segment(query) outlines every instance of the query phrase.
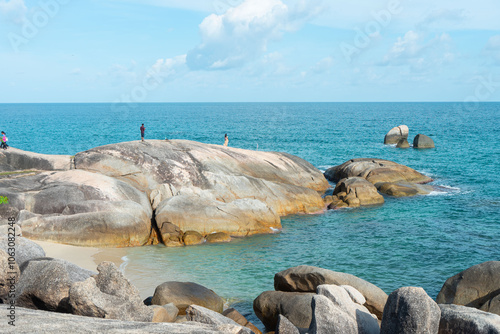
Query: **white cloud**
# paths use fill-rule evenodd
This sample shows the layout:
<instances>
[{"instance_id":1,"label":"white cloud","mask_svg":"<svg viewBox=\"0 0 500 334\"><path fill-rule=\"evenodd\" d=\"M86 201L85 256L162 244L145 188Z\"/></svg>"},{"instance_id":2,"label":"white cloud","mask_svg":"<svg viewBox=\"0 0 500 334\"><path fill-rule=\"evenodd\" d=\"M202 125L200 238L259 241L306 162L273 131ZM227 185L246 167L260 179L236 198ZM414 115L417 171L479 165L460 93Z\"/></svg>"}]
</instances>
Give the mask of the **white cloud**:
<instances>
[{"instance_id":1,"label":"white cloud","mask_svg":"<svg viewBox=\"0 0 500 334\"><path fill-rule=\"evenodd\" d=\"M0 0L0 15L6 19L15 23L19 24L24 22L27 12L27 8L23 0Z\"/></svg>"},{"instance_id":2,"label":"white cloud","mask_svg":"<svg viewBox=\"0 0 500 334\"><path fill-rule=\"evenodd\" d=\"M152 71L156 74L160 75L163 78L172 77L180 74L185 71L186 55L181 55L173 58L159 59L156 62L152 67Z\"/></svg>"},{"instance_id":3,"label":"white cloud","mask_svg":"<svg viewBox=\"0 0 500 334\"><path fill-rule=\"evenodd\" d=\"M202 39L202 43L188 53L187 58L187 64L192 69L203 69L210 70L227 69L241 66L247 62L254 59L266 51L268 43L281 37L283 33L293 31L297 29L318 12L317 1L310 2L300 1L292 9L279 0L246 0L239 5L220 15L213 14L205 18L199 27Z\"/></svg>"},{"instance_id":4,"label":"white cloud","mask_svg":"<svg viewBox=\"0 0 500 334\"><path fill-rule=\"evenodd\" d=\"M485 47L483 52L489 59L493 61L493 64L499 66L500 64L500 35L497 35L490 37Z\"/></svg>"},{"instance_id":5,"label":"white cloud","mask_svg":"<svg viewBox=\"0 0 500 334\"><path fill-rule=\"evenodd\" d=\"M312 67L312 71L317 74L321 74L329 71L330 69L334 64L334 60L331 56L324 58L318 62Z\"/></svg>"}]
</instances>

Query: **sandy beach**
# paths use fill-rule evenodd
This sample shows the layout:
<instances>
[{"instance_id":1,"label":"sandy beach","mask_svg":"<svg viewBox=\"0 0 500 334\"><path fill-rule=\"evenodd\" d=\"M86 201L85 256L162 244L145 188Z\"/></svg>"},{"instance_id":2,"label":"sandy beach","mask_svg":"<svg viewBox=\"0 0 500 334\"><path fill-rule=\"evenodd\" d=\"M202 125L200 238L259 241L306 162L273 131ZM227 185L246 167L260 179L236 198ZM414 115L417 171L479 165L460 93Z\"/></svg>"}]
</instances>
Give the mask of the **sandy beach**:
<instances>
[{"instance_id":1,"label":"sandy beach","mask_svg":"<svg viewBox=\"0 0 500 334\"><path fill-rule=\"evenodd\" d=\"M97 265L104 261L110 261L114 263L119 267L125 261L122 259L126 254L126 249L122 248L105 248L83 247L68 245L36 240L31 240L43 248L47 257L51 257L65 260L88 270L96 271Z\"/></svg>"}]
</instances>

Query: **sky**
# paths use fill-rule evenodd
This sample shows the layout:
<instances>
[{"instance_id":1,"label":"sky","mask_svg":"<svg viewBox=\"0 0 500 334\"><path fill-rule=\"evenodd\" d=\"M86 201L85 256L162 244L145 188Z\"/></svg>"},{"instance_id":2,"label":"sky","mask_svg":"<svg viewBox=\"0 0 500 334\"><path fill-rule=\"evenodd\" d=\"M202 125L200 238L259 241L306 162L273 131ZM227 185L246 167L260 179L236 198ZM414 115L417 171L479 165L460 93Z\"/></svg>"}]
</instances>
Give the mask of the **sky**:
<instances>
[{"instance_id":1,"label":"sky","mask_svg":"<svg viewBox=\"0 0 500 334\"><path fill-rule=\"evenodd\" d=\"M440 101L477 102L500 101L500 0L391 0L387 1L371 0L181 0L0 0L0 103L104 102L117 103L164 102L359 102Z\"/></svg>"}]
</instances>

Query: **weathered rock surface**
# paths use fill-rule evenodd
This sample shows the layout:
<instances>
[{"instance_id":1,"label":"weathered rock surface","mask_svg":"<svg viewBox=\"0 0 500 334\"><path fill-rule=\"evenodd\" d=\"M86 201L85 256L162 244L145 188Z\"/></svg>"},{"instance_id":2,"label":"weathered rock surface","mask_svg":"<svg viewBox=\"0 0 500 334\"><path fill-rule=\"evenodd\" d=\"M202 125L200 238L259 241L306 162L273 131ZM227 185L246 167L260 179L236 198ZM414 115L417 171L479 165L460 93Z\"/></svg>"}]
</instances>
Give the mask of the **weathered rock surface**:
<instances>
[{"instance_id":1,"label":"weathered rock surface","mask_svg":"<svg viewBox=\"0 0 500 334\"><path fill-rule=\"evenodd\" d=\"M375 186L371 183L360 177L351 177L342 179L338 182L334 190L333 195L351 207L360 206L366 206L383 204L384 200L383 196L379 194ZM332 202L336 202L335 198Z\"/></svg>"},{"instance_id":2,"label":"weathered rock surface","mask_svg":"<svg viewBox=\"0 0 500 334\"><path fill-rule=\"evenodd\" d=\"M259 152L193 142L178 140L176 141L161 141L133 142L108 145L77 154L75 158L76 168L102 173L125 181L142 191L149 194L159 228L164 224L172 224L180 228L181 232L192 230L204 235L214 232L225 232L233 236L242 236L260 233L271 233L273 228L281 228L279 217L289 214L319 212L325 207L318 192L324 192L328 187L328 183L317 169L302 159L284 153L266 152ZM174 240L171 245L178 245Z\"/></svg>"},{"instance_id":3,"label":"weathered rock surface","mask_svg":"<svg viewBox=\"0 0 500 334\"><path fill-rule=\"evenodd\" d=\"M21 267L21 276L16 287L16 305L28 308L52 311L65 312L70 312L71 310L68 302L69 290L72 284L83 281L90 277L95 273L77 266L69 262L63 260L48 258L40 258L25 262Z\"/></svg>"},{"instance_id":4,"label":"weathered rock surface","mask_svg":"<svg viewBox=\"0 0 500 334\"><path fill-rule=\"evenodd\" d=\"M241 333L246 333L251 334L253 333L250 329L240 325L233 320L221 314L208 309L201 306L195 305L190 305L186 310L187 320L206 324L217 325L232 325L241 327Z\"/></svg>"},{"instance_id":5,"label":"weathered rock surface","mask_svg":"<svg viewBox=\"0 0 500 334\"><path fill-rule=\"evenodd\" d=\"M186 246L193 245L197 245L203 243L204 241L203 234L202 236L199 232L193 231L186 231L183 236L183 241Z\"/></svg>"},{"instance_id":6,"label":"weathered rock surface","mask_svg":"<svg viewBox=\"0 0 500 334\"><path fill-rule=\"evenodd\" d=\"M399 126L391 129L386 135L384 139L384 144L397 144L401 139L405 139L406 140L408 138L409 130L407 126L405 125L401 125Z\"/></svg>"},{"instance_id":7,"label":"weathered rock surface","mask_svg":"<svg viewBox=\"0 0 500 334\"><path fill-rule=\"evenodd\" d=\"M69 303L71 306L73 314L94 317L113 319L149 322L153 320L154 311L143 303L138 291L123 275L113 263L109 262L103 262L97 268L99 274L89 278L82 282L76 282L70 287L69 294Z\"/></svg>"},{"instance_id":8,"label":"weathered rock surface","mask_svg":"<svg viewBox=\"0 0 500 334\"><path fill-rule=\"evenodd\" d=\"M49 155L41 154L25 151L11 147L7 150L2 150L0 153L0 172L8 171L29 170L56 171L68 170L71 169L71 156L67 155Z\"/></svg>"},{"instance_id":9,"label":"weathered rock surface","mask_svg":"<svg viewBox=\"0 0 500 334\"><path fill-rule=\"evenodd\" d=\"M231 241L231 237L226 233L222 232L215 232L217 233L212 233L207 235L206 238L206 242L209 243L220 243L229 242Z\"/></svg>"},{"instance_id":10,"label":"weathered rock surface","mask_svg":"<svg viewBox=\"0 0 500 334\"><path fill-rule=\"evenodd\" d=\"M155 316L153 318L153 322L167 322L171 323L175 321L179 313L179 309L172 303L170 303L162 306L154 305L149 306L152 307L155 312ZM164 310L164 313L163 311L159 312L160 309Z\"/></svg>"},{"instance_id":11,"label":"weathered rock surface","mask_svg":"<svg viewBox=\"0 0 500 334\"><path fill-rule=\"evenodd\" d=\"M222 314L227 317L231 319L240 325L248 328L256 334L262 334L260 330L253 324L247 320L244 316L235 309L233 308L229 308L225 310L224 310Z\"/></svg>"},{"instance_id":12,"label":"weathered rock surface","mask_svg":"<svg viewBox=\"0 0 500 334\"><path fill-rule=\"evenodd\" d=\"M390 294L384 310L380 333L385 334L399 333L403 334L408 333L438 333L441 311L439 307L427 294L422 288L412 287L404 287L396 290Z\"/></svg>"},{"instance_id":13,"label":"weathered rock surface","mask_svg":"<svg viewBox=\"0 0 500 334\"><path fill-rule=\"evenodd\" d=\"M253 308L255 313L268 330L275 330L278 320L280 314L286 317L291 323L300 328L308 328L311 322L312 316L311 300L316 295L312 293L286 292L278 291L266 291L259 295L253 302Z\"/></svg>"},{"instance_id":14,"label":"weathered rock surface","mask_svg":"<svg viewBox=\"0 0 500 334\"><path fill-rule=\"evenodd\" d=\"M172 302L179 310L179 314L182 315L186 314L186 308L191 305L197 305L202 306L219 313L222 313L223 309L223 300L213 291L195 283L187 282L166 282L158 286L155 291L152 300L152 304L157 305L164 305Z\"/></svg>"},{"instance_id":15,"label":"weathered rock surface","mask_svg":"<svg viewBox=\"0 0 500 334\"><path fill-rule=\"evenodd\" d=\"M436 299L437 304L451 304L464 305L469 307L480 308L486 303L496 296L500 295L500 261L489 261L471 267L446 280Z\"/></svg>"},{"instance_id":16,"label":"weathered rock surface","mask_svg":"<svg viewBox=\"0 0 500 334\"><path fill-rule=\"evenodd\" d=\"M454 334L458 333L477 334L500 334L500 316L491 313L485 312L469 307L456 305L448 305L440 304L439 306L441 310L441 318L439 326L439 334Z\"/></svg>"},{"instance_id":17,"label":"weathered rock surface","mask_svg":"<svg viewBox=\"0 0 500 334\"><path fill-rule=\"evenodd\" d=\"M366 307L361 304L356 303L351 297L347 290L343 286L329 285L320 285L317 289L318 294L326 297L333 302L334 305L338 307L354 320L357 333L366 334L377 334L381 331L376 316L371 314ZM351 293L353 293L354 288L350 287ZM332 314L332 318L337 315ZM358 296L355 300L359 300ZM358 291L357 294L361 294ZM360 299L364 301L364 298Z\"/></svg>"},{"instance_id":18,"label":"weathered rock surface","mask_svg":"<svg viewBox=\"0 0 500 334\"><path fill-rule=\"evenodd\" d=\"M362 294L366 300L365 307L372 313L381 319L385 304L388 296L385 292L376 286L364 280L353 275L333 271L312 266L301 265L296 267L290 268L284 271L277 273L274 278L274 287L278 291L315 292L318 286L323 284L344 285L352 286Z\"/></svg>"},{"instance_id":19,"label":"weathered rock surface","mask_svg":"<svg viewBox=\"0 0 500 334\"><path fill-rule=\"evenodd\" d=\"M185 322L181 324L173 323L151 323L128 321L123 321L77 316L69 314L65 314L26 309L21 307L16 307L16 316L15 327L12 327L15 333L26 334L38 333L43 334L63 333L82 334L94 333L129 334L163 334L167 333L172 334L242 334L246 333L240 326L230 325L211 325L194 322ZM3 319L7 319L7 310L3 306L0 310L0 315ZM4 326L8 326L5 322Z\"/></svg>"},{"instance_id":20,"label":"weathered rock surface","mask_svg":"<svg viewBox=\"0 0 500 334\"><path fill-rule=\"evenodd\" d=\"M413 143L413 147L416 148L435 148L435 146L434 142L431 138L427 136L422 134L418 134L414 139Z\"/></svg>"},{"instance_id":21,"label":"weathered rock surface","mask_svg":"<svg viewBox=\"0 0 500 334\"><path fill-rule=\"evenodd\" d=\"M12 291L12 295L15 291L15 285L18 281L20 276L20 270L18 265L15 261L10 263L9 258L10 257L7 253L0 249L0 300L6 303L9 298L9 291Z\"/></svg>"},{"instance_id":22,"label":"weathered rock surface","mask_svg":"<svg viewBox=\"0 0 500 334\"><path fill-rule=\"evenodd\" d=\"M24 263L30 260L38 258L45 257L45 252L42 247L27 238L16 236L15 241L15 260L17 264L21 267ZM8 237L7 239L8 234L4 234L0 239L0 248L6 252L8 251L9 246Z\"/></svg>"},{"instance_id":23,"label":"weathered rock surface","mask_svg":"<svg viewBox=\"0 0 500 334\"><path fill-rule=\"evenodd\" d=\"M17 220L23 231L23 235L29 238L76 245L91 246L139 246L147 243L151 233L151 225L152 209L146 195L124 182L102 175L79 170L71 170L60 172L46 172L31 176L0 180L0 188L6 189L11 192L9 199L19 212Z\"/></svg>"},{"instance_id":24,"label":"weathered rock surface","mask_svg":"<svg viewBox=\"0 0 500 334\"><path fill-rule=\"evenodd\" d=\"M312 319L308 333L323 334L337 333L350 334L357 334L358 332L356 321L348 314L326 297L321 295L315 295L312 300L312 311L313 309Z\"/></svg>"},{"instance_id":25,"label":"weathered rock surface","mask_svg":"<svg viewBox=\"0 0 500 334\"><path fill-rule=\"evenodd\" d=\"M422 184L418 184L405 182L401 182L395 183L388 182L382 183L377 184L379 192L392 196L397 197L405 197L417 195L424 195L428 194L433 191L433 187L428 185Z\"/></svg>"},{"instance_id":26,"label":"weathered rock surface","mask_svg":"<svg viewBox=\"0 0 500 334\"><path fill-rule=\"evenodd\" d=\"M282 315L279 315L278 321L275 332L277 334L300 334L300 332L298 328L290 322L287 318Z\"/></svg>"}]
</instances>

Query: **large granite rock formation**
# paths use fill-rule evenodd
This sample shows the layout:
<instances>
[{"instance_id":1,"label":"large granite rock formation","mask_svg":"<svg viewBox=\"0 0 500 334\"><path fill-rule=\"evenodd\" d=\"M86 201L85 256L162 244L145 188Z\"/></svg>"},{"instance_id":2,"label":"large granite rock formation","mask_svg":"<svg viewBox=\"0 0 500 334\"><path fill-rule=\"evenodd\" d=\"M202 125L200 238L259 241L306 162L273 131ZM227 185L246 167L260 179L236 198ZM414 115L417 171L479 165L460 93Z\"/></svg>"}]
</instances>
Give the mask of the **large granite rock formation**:
<instances>
[{"instance_id":1,"label":"large granite rock formation","mask_svg":"<svg viewBox=\"0 0 500 334\"><path fill-rule=\"evenodd\" d=\"M24 170L62 171L71 169L72 158L68 155L49 155L30 152L25 151L10 147L7 151L0 151L0 172Z\"/></svg>"},{"instance_id":2,"label":"large granite rock formation","mask_svg":"<svg viewBox=\"0 0 500 334\"><path fill-rule=\"evenodd\" d=\"M439 325L439 330L438 334L455 334L459 333L476 334L500 334L500 316L465 306L440 304L439 306L441 310L441 317Z\"/></svg>"},{"instance_id":3,"label":"large granite rock formation","mask_svg":"<svg viewBox=\"0 0 500 334\"><path fill-rule=\"evenodd\" d=\"M452 304L463 305L475 308L481 308L488 311L495 311L496 308L490 306L495 304L494 298L500 296L500 261L489 261L471 267L446 280L436 299L438 304ZM496 314L500 315L499 309Z\"/></svg>"},{"instance_id":4,"label":"large granite rock formation","mask_svg":"<svg viewBox=\"0 0 500 334\"><path fill-rule=\"evenodd\" d=\"M337 183L332 196L332 203L334 207L339 206L338 201L341 201L350 207L365 206L384 204L384 197L378 193L376 187L371 183L360 177L349 177L341 180Z\"/></svg>"},{"instance_id":5,"label":"large granite rock formation","mask_svg":"<svg viewBox=\"0 0 500 334\"><path fill-rule=\"evenodd\" d=\"M152 140L145 142L129 142L103 146L79 153L73 158L52 156L35 159L32 153L15 150L3 151L5 170L34 169L35 173L10 175L0 180L0 195L9 197L9 212L0 211L0 221L15 215L27 237L76 245L95 246L136 246L162 241L169 246L184 246L183 233L189 231L200 233L204 237L215 232L223 232L230 236L245 236L260 233L272 233L281 227L280 217L291 214L321 212L325 206L320 195L330 187L321 172L304 160L285 153L252 151L181 140L171 141ZM44 170L65 170L51 173ZM157 226L151 225L152 216Z\"/></svg>"},{"instance_id":6,"label":"large granite rock formation","mask_svg":"<svg viewBox=\"0 0 500 334\"><path fill-rule=\"evenodd\" d=\"M398 197L405 196L412 196L418 194L429 194L432 190L432 186L423 185L432 181L432 179L408 167L388 160L364 158L350 160L340 165L328 169L324 174L327 179L333 182L337 182L343 178L359 177L365 179L374 185L378 191L389 195Z\"/></svg>"},{"instance_id":7,"label":"large granite rock formation","mask_svg":"<svg viewBox=\"0 0 500 334\"><path fill-rule=\"evenodd\" d=\"M274 287L278 291L316 292L317 287L324 284L343 285L348 285L353 287L361 293L366 300L364 305L370 312L374 314L380 319L382 319L382 314L388 297L386 293L375 285L353 275L348 274L311 266L302 265L296 267L290 268L284 271L277 273L274 278Z\"/></svg>"},{"instance_id":8,"label":"large granite rock formation","mask_svg":"<svg viewBox=\"0 0 500 334\"><path fill-rule=\"evenodd\" d=\"M4 179L0 179L0 188L8 194L10 205L16 208L18 212L17 222L21 226L24 236L33 239L87 246L106 246L110 247L137 246L146 244L150 237L152 228L151 223L152 211L148 198L142 193L125 182L103 175L80 170L71 170L59 172L45 172L30 176Z\"/></svg>"}]
</instances>

